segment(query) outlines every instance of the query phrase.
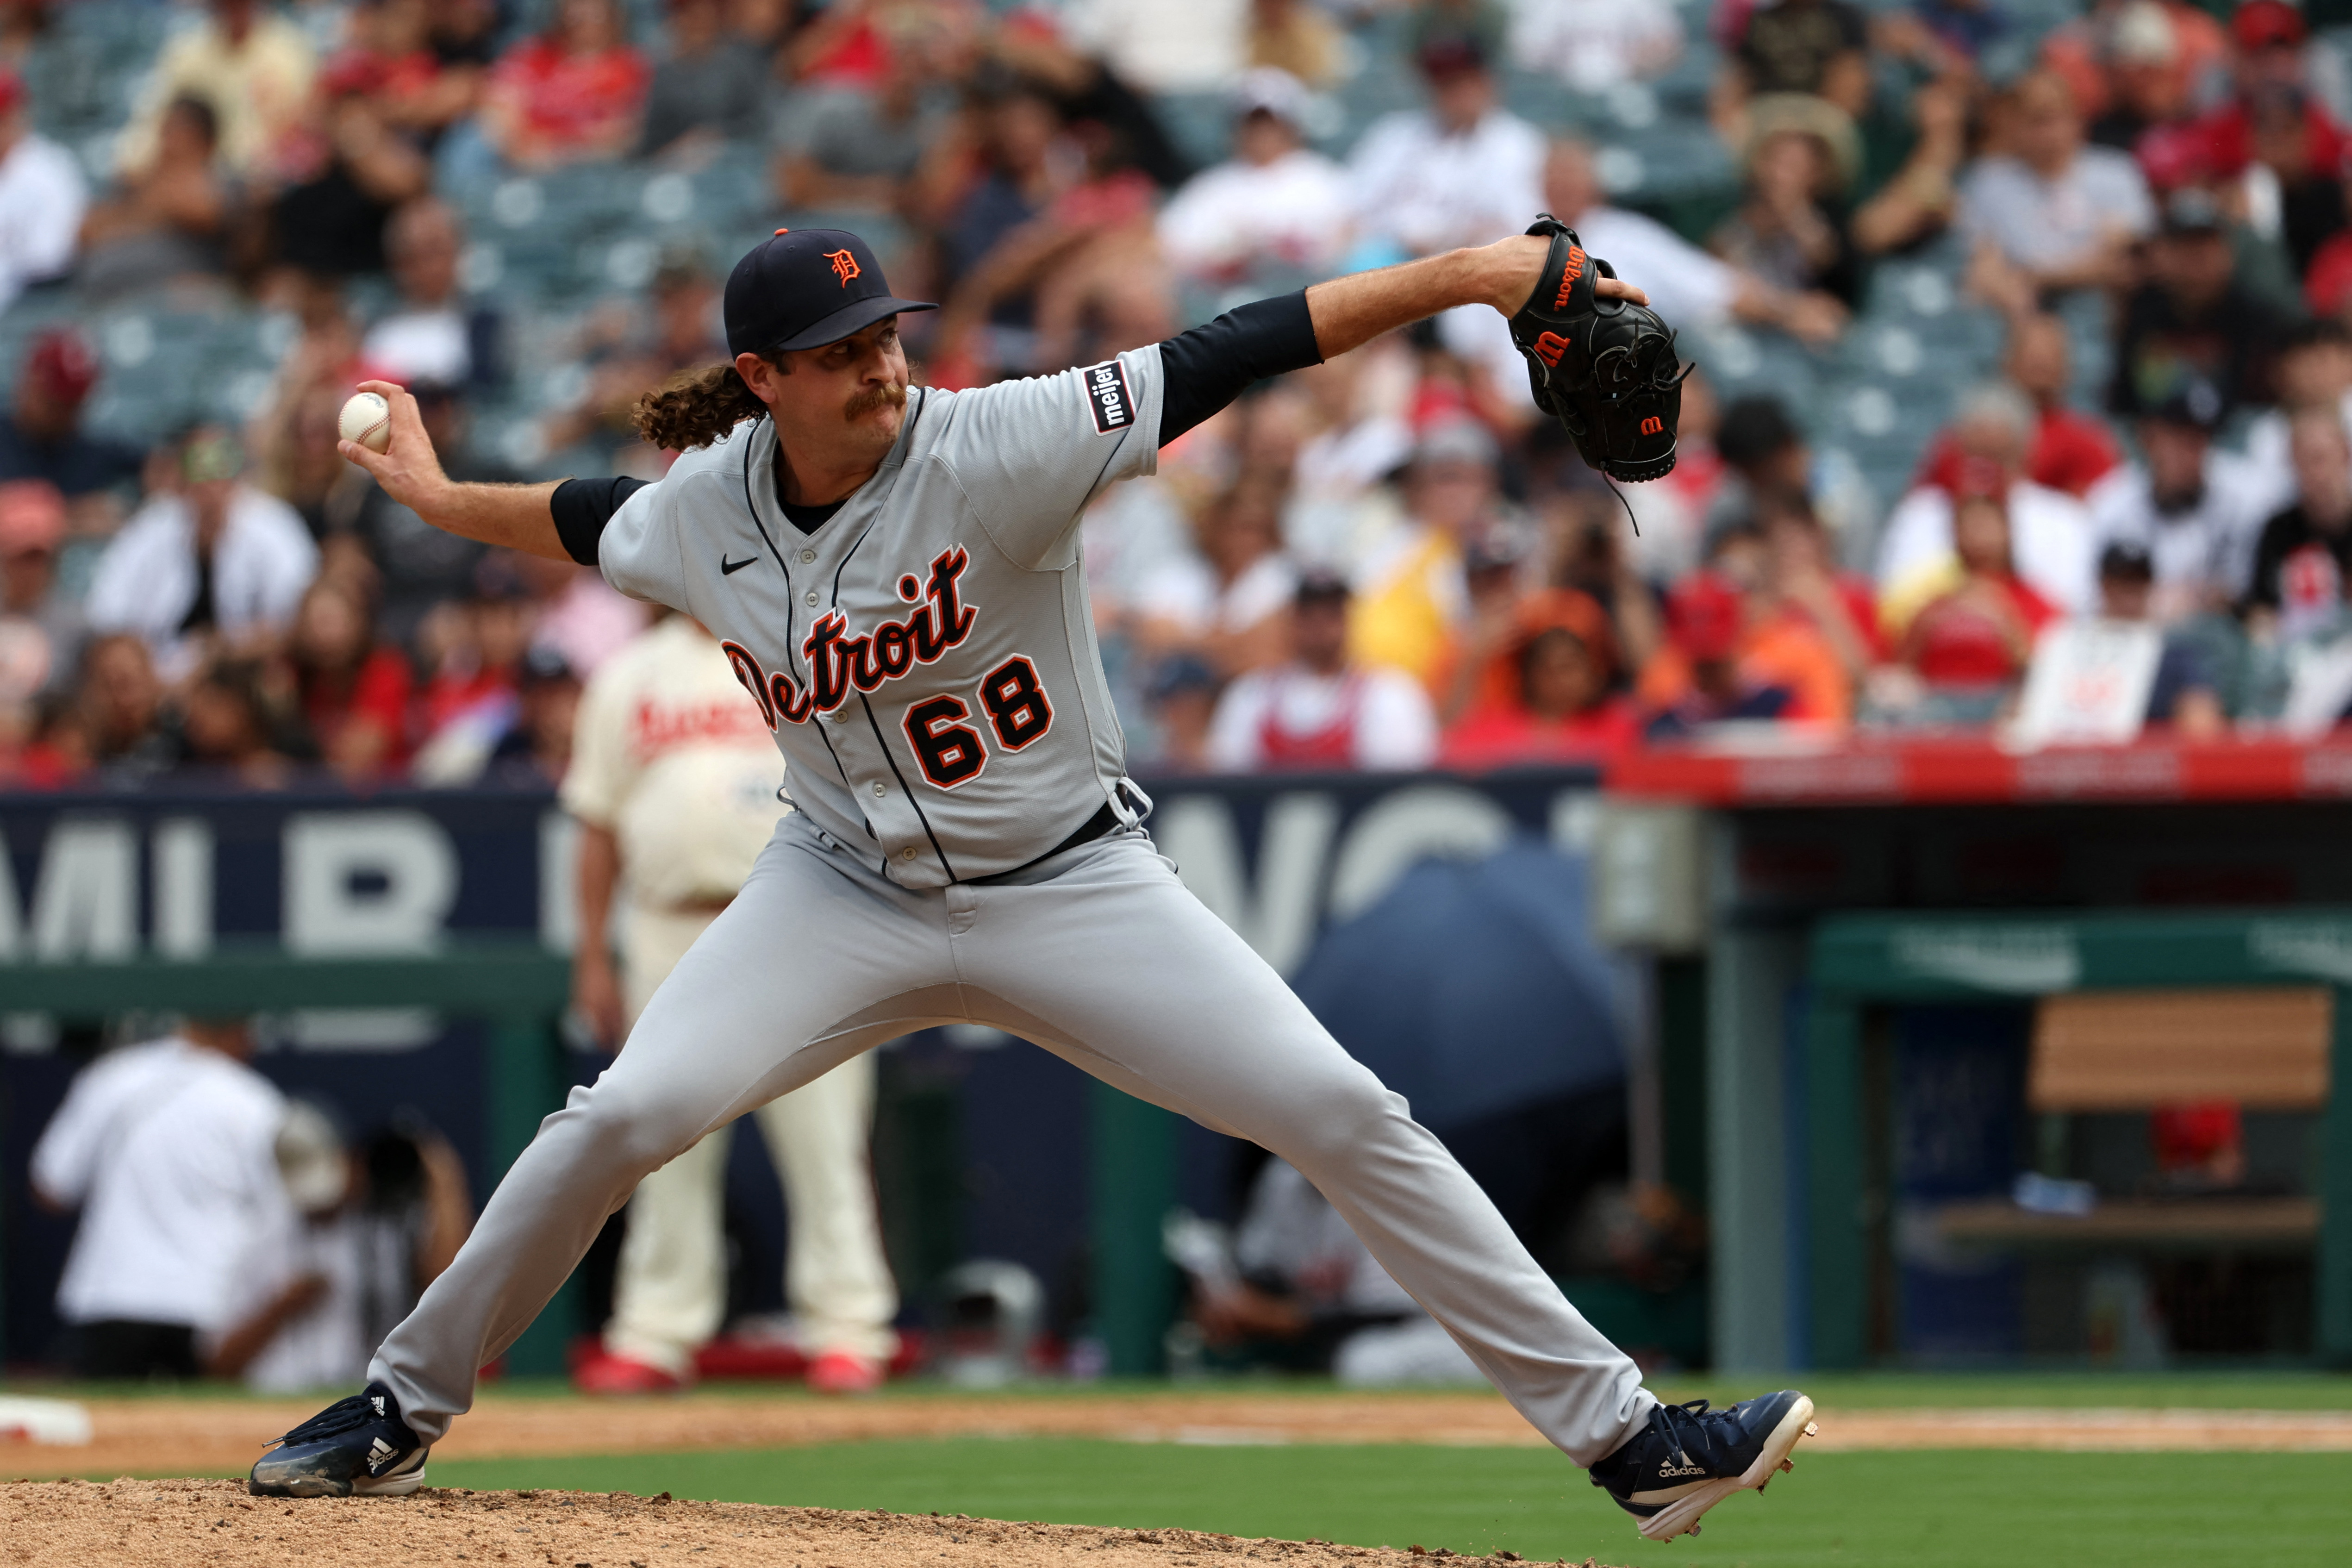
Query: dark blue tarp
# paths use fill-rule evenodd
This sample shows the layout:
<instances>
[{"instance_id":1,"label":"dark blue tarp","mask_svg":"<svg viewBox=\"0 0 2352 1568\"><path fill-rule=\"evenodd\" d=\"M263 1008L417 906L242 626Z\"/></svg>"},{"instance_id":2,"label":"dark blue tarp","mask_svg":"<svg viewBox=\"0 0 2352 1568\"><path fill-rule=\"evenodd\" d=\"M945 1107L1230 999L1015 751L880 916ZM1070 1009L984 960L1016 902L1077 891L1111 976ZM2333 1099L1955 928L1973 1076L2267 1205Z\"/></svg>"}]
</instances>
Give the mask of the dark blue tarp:
<instances>
[{"instance_id":1,"label":"dark blue tarp","mask_svg":"<svg viewBox=\"0 0 2352 1568\"><path fill-rule=\"evenodd\" d=\"M1622 1080L1624 1060L1612 962L1590 938L1585 862L1522 837L1479 862L1426 860L1405 874L1379 903L1354 920L1328 931L1293 982L1301 997L1347 1048L1412 1103L1417 1120L1440 1131L1529 1103L1559 1099Z\"/></svg>"}]
</instances>

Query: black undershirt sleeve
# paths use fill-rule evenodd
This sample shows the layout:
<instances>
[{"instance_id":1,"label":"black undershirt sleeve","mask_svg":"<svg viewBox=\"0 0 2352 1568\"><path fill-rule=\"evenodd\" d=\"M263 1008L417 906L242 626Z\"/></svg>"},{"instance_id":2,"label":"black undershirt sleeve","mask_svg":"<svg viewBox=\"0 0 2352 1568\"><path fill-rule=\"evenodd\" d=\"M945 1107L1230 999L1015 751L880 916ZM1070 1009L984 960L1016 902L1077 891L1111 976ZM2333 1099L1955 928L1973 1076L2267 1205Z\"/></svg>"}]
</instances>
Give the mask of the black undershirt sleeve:
<instances>
[{"instance_id":1,"label":"black undershirt sleeve","mask_svg":"<svg viewBox=\"0 0 2352 1568\"><path fill-rule=\"evenodd\" d=\"M1297 292L1247 303L1160 343L1163 389L1159 443L1164 446L1215 414L1256 381L1321 363L1304 289Z\"/></svg>"},{"instance_id":2,"label":"black undershirt sleeve","mask_svg":"<svg viewBox=\"0 0 2352 1568\"><path fill-rule=\"evenodd\" d=\"M572 559L583 564L597 564L597 544L604 528L630 495L646 487L646 481L632 478L614 477L586 479L573 479L562 481L550 498L551 511L561 542Z\"/></svg>"}]
</instances>

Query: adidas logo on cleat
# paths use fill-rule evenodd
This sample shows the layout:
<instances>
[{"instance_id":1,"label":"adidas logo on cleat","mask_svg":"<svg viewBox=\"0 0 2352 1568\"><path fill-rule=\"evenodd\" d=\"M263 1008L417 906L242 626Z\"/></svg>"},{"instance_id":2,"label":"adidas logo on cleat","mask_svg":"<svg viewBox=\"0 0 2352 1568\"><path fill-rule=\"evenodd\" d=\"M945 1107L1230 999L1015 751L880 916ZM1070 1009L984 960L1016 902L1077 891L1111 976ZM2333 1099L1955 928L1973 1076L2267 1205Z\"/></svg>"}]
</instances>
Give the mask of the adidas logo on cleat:
<instances>
[{"instance_id":1,"label":"adidas logo on cleat","mask_svg":"<svg viewBox=\"0 0 2352 1568\"><path fill-rule=\"evenodd\" d=\"M386 1415L386 1404L385 1397L382 1395L371 1396L371 1403L377 1416L383 1416Z\"/></svg>"},{"instance_id":2,"label":"adidas logo on cleat","mask_svg":"<svg viewBox=\"0 0 2352 1568\"><path fill-rule=\"evenodd\" d=\"M1705 1476L1706 1472L1704 1467L1687 1462L1680 1466L1662 1467L1657 1473L1660 1479L1671 1479L1685 1477Z\"/></svg>"},{"instance_id":3,"label":"adidas logo on cleat","mask_svg":"<svg viewBox=\"0 0 2352 1568\"><path fill-rule=\"evenodd\" d=\"M373 1440L367 1458L368 1468L372 1475L379 1471L387 1461L395 1457L396 1451L380 1436Z\"/></svg>"}]
</instances>

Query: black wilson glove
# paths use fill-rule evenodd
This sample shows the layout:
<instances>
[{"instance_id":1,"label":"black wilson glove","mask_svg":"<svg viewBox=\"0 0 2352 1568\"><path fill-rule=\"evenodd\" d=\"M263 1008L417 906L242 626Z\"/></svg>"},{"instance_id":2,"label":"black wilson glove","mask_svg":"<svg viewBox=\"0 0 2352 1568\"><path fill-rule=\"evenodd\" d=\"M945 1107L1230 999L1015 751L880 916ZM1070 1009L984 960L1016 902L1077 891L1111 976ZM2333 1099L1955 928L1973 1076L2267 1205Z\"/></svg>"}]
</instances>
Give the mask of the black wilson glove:
<instances>
[{"instance_id":1,"label":"black wilson glove","mask_svg":"<svg viewBox=\"0 0 2352 1568\"><path fill-rule=\"evenodd\" d=\"M1589 466L1619 480L1634 481L1661 478L1675 467L1682 382L1693 367L1678 363L1674 331L1648 307L1595 297L1595 279L1617 276L1607 261L1588 255L1575 232L1546 213L1526 232L1550 238L1550 248L1536 289L1508 324L1514 341L1528 361L1534 402L1559 420Z\"/></svg>"}]
</instances>

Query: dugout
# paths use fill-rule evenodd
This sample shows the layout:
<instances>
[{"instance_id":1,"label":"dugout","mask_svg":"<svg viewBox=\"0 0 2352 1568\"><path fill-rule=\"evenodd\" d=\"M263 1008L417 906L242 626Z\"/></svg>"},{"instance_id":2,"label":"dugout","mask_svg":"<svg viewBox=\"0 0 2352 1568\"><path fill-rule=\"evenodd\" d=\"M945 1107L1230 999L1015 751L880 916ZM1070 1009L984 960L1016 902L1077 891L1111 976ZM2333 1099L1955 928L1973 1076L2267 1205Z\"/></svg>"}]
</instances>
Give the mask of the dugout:
<instances>
[{"instance_id":1,"label":"dugout","mask_svg":"<svg viewBox=\"0 0 2352 1568\"><path fill-rule=\"evenodd\" d=\"M2352 1363L2352 747L2245 742L2011 754L1981 742L1912 741L1798 757L1645 753L1615 770L1603 855L1664 875L1616 931L1690 954L1706 981L1689 1028L1704 1041L1715 1362L1722 1370L1907 1365ZM2155 1112L2219 1103L2238 1108L2242 1159L2235 1174L2183 1181L2155 1167ZM2053 1178L2020 1194L2017 1176Z\"/></svg>"}]
</instances>

